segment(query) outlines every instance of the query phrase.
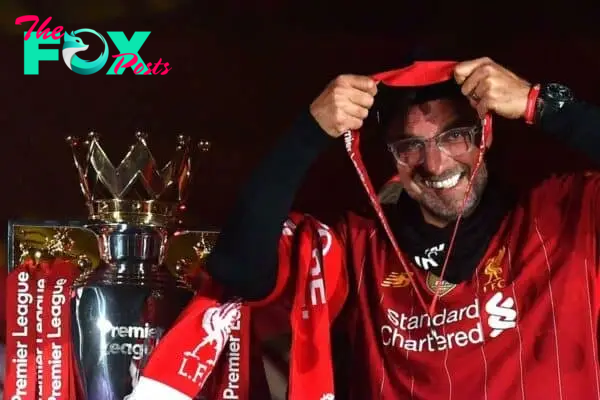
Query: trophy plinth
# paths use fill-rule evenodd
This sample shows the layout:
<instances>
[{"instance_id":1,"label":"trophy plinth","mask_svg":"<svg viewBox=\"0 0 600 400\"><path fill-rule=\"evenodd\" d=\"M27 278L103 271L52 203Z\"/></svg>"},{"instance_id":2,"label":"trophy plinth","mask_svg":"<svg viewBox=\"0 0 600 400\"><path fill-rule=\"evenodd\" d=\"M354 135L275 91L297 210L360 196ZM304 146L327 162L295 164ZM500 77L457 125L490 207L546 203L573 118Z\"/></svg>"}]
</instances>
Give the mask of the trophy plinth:
<instances>
[{"instance_id":1,"label":"trophy plinth","mask_svg":"<svg viewBox=\"0 0 600 400\"><path fill-rule=\"evenodd\" d=\"M73 285L74 293L71 304L74 347L81 378L80 386L86 400L123 400L130 394L149 355L193 296L193 290L185 278L165 265L165 259L171 239L177 232L191 170L190 141L188 137L178 136L174 158L163 168L159 170L146 142L145 134L136 134L136 141L119 165L115 167L102 149L97 135L92 134L84 141L68 137L89 212L89 221L85 226L97 236L99 260L97 267L85 269ZM207 150L207 144L202 142L202 150Z\"/></svg>"}]
</instances>

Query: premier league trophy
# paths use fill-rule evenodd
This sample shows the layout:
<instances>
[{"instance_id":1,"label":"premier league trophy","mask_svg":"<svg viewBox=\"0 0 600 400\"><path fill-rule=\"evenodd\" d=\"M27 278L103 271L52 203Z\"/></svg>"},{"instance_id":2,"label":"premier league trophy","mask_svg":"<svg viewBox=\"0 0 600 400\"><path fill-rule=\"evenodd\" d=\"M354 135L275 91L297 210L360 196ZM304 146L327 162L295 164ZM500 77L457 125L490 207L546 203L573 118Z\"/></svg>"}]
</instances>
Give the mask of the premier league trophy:
<instances>
[{"instance_id":1,"label":"premier league trophy","mask_svg":"<svg viewBox=\"0 0 600 400\"><path fill-rule=\"evenodd\" d=\"M99 262L97 266L83 271L74 283L71 304L71 318L74 356L77 362L79 385L85 400L124 400L131 393L148 356L193 296L193 290L181 273L167 266L165 258L171 239L178 234L177 227L191 173L190 140L182 136L177 137L176 156L162 169L158 169L143 134L137 134L135 143L118 166L114 166L100 145L98 137L92 133L86 140L67 138L72 147L82 189L89 211L89 222L85 227L93 231L98 238ZM207 150L207 143L201 142L201 150Z\"/></svg>"}]
</instances>

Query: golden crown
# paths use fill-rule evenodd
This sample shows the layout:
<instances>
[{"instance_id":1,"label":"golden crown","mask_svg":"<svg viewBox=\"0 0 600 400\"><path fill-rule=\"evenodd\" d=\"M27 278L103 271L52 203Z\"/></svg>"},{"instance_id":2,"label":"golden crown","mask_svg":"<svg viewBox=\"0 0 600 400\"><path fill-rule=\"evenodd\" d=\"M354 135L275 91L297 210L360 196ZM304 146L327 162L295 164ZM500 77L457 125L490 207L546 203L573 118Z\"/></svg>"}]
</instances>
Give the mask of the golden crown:
<instances>
[{"instance_id":1,"label":"golden crown","mask_svg":"<svg viewBox=\"0 0 600 400\"><path fill-rule=\"evenodd\" d=\"M115 167L100 144L99 136L92 131L85 140L68 136L67 141L71 146L76 167L79 174L80 185L88 206L90 219L110 223L122 223L165 226L177 221L183 208L191 175L190 137L178 135L176 139L175 155L162 169L158 168L155 160L147 145L147 136L142 133L135 133L136 140L119 165ZM201 151L208 151L210 142L201 141L198 146Z\"/></svg>"}]
</instances>

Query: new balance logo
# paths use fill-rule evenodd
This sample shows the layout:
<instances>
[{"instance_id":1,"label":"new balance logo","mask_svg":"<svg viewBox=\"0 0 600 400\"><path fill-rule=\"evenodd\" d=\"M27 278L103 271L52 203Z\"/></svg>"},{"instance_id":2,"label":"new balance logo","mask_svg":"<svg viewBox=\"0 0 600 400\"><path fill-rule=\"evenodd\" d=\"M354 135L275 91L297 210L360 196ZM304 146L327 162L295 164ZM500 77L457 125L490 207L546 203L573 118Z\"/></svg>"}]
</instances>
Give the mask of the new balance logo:
<instances>
[{"instance_id":1,"label":"new balance logo","mask_svg":"<svg viewBox=\"0 0 600 400\"><path fill-rule=\"evenodd\" d=\"M443 243L436 246L426 249L423 257L417 256L414 257L416 264L420 267L427 271L431 268L438 267L439 265L437 261L433 257L444 251L445 244Z\"/></svg>"},{"instance_id":2,"label":"new balance logo","mask_svg":"<svg viewBox=\"0 0 600 400\"><path fill-rule=\"evenodd\" d=\"M405 272L392 272L382 281L381 286L386 287L398 288L407 287L410 283L409 273L412 277L412 272L407 273Z\"/></svg>"},{"instance_id":3,"label":"new balance logo","mask_svg":"<svg viewBox=\"0 0 600 400\"><path fill-rule=\"evenodd\" d=\"M514 299L511 297L504 297L501 292L498 292L489 299L485 306L485 311L489 314L488 321L488 325L492 330L490 334L491 338L495 338L501 334L504 330L514 328L516 325L517 312L514 308Z\"/></svg>"}]
</instances>

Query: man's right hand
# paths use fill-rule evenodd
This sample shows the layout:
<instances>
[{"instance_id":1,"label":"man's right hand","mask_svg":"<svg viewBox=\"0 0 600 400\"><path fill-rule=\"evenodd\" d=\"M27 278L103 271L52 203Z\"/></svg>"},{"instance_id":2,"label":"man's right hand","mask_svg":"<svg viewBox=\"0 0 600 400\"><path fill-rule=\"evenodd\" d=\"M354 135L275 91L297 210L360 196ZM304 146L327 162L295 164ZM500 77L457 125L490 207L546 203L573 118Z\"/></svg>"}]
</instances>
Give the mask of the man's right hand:
<instances>
[{"instance_id":1,"label":"man's right hand","mask_svg":"<svg viewBox=\"0 0 600 400\"><path fill-rule=\"evenodd\" d=\"M336 138L340 136L348 130L355 130L360 128L374 102L374 97L377 92L377 87L374 80L367 76L351 75L340 75L329 84L325 89L313 102L310 107L310 112L323 130L332 137Z\"/></svg>"}]
</instances>

